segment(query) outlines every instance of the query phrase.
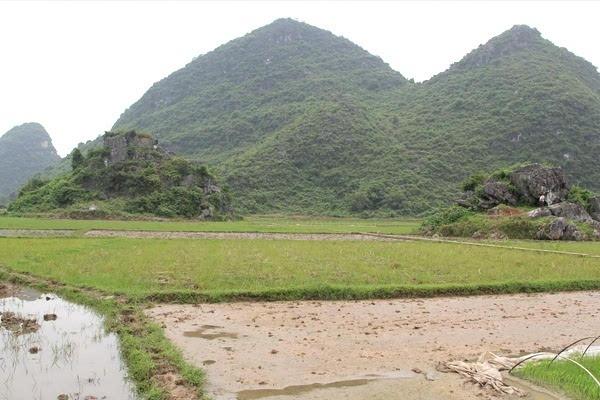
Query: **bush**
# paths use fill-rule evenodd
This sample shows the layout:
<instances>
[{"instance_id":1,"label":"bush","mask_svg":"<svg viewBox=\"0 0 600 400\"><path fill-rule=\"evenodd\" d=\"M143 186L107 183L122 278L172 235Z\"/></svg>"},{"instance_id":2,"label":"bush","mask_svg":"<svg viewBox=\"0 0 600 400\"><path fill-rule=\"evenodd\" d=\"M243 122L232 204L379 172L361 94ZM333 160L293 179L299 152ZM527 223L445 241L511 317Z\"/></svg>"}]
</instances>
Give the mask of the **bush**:
<instances>
[{"instance_id":1,"label":"bush","mask_svg":"<svg viewBox=\"0 0 600 400\"><path fill-rule=\"evenodd\" d=\"M477 188L482 185L485 180L486 180L486 176L485 175L481 173L477 173L477 174L472 175L465 180L461 185L462 190L465 191L476 191Z\"/></svg>"},{"instance_id":2,"label":"bush","mask_svg":"<svg viewBox=\"0 0 600 400\"><path fill-rule=\"evenodd\" d=\"M422 226L428 231L433 232L437 231L441 226L452 224L464 218L474 215L473 212L465 208L455 205L437 211L431 215L425 218Z\"/></svg>"},{"instance_id":3,"label":"bush","mask_svg":"<svg viewBox=\"0 0 600 400\"><path fill-rule=\"evenodd\" d=\"M578 204L585 208L588 212L590 208L590 199L596 195L589 190L576 185L573 185L570 190L567 196L567 201Z\"/></svg>"}]
</instances>

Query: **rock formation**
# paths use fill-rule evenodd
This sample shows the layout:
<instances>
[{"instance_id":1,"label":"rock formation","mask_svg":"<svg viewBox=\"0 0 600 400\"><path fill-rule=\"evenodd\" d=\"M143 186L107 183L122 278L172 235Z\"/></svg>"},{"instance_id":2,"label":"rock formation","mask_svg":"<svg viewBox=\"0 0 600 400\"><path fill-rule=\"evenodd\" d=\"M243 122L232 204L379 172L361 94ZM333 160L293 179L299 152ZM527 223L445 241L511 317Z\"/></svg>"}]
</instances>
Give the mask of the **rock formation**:
<instances>
[{"instance_id":1,"label":"rock formation","mask_svg":"<svg viewBox=\"0 0 600 400\"><path fill-rule=\"evenodd\" d=\"M510 174L510 182L514 185L520 197L530 204L537 204L539 198L543 195L547 204L550 205L564 201L569 191L564 172L561 167L545 167L539 164L531 164L517 169Z\"/></svg>"}]
</instances>

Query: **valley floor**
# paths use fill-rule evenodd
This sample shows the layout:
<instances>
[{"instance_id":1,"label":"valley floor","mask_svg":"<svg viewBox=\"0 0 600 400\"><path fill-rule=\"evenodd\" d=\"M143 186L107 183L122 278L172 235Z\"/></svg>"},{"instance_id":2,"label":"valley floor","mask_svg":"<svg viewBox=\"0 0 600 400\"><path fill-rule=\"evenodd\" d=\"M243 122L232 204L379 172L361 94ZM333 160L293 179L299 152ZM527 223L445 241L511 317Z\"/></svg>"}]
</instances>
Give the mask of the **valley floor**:
<instances>
[{"instance_id":1,"label":"valley floor","mask_svg":"<svg viewBox=\"0 0 600 400\"><path fill-rule=\"evenodd\" d=\"M600 290L600 245L596 243L509 241L487 242L433 241L405 235L415 232L419 221L256 217L234 222L80 221L0 217L0 237L0 252L0 279L41 287L45 291L58 291L69 299L96 307L121 337L125 359L138 388L147 396L166 384L155 376L166 369L185 378L167 382L186 392L202 388L200 368L209 374L205 388L219 399L279 399L292 398L303 399L480 399L481 391L454 375L435 372L437 362L475 358L488 349L508 355L559 347L579 338L599 333L600 293L581 290ZM181 350L179 354L151 319L164 325L164 334ZM517 293L569 291L561 294L521 294ZM535 392L538 400L554 399L546 394ZM153 363L157 349L161 351L161 364ZM440 296L487 294L493 296L439 297Z\"/></svg>"}]
</instances>

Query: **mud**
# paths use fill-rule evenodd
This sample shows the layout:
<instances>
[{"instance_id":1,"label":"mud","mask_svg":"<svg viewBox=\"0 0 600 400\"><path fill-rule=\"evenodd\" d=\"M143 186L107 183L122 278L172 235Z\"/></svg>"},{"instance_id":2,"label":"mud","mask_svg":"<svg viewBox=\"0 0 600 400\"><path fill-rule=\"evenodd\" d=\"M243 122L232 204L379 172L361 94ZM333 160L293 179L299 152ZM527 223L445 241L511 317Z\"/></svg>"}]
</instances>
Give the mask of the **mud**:
<instances>
[{"instance_id":1,"label":"mud","mask_svg":"<svg viewBox=\"0 0 600 400\"><path fill-rule=\"evenodd\" d=\"M431 399L472 400L497 396L464 381L457 374L443 374L435 371L439 361L473 359L486 351L509 355L525 353L546 349L556 350L580 337L593 335L600 331L600 292L578 292L574 293L397 300L342 302L296 302L183 305L158 305L147 313L164 326L168 337L180 347L188 360L207 371L209 393L216 399L332 399ZM238 336L209 338L189 336L184 333L197 331L207 325L216 326L215 331L232 333ZM543 400L559 398L544 391L524 387L532 399Z\"/></svg>"},{"instance_id":2,"label":"mud","mask_svg":"<svg viewBox=\"0 0 600 400\"><path fill-rule=\"evenodd\" d=\"M0 237L63 237L74 236L76 232L75 230L58 230L50 229L46 230L26 229L0 229Z\"/></svg>"},{"instance_id":3,"label":"mud","mask_svg":"<svg viewBox=\"0 0 600 400\"><path fill-rule=\"evenodd\" d=\"M120 357L118 341L116 335L105 333L102 318L88 308L70 303L52 295L43 295L31 290L17 289L13 287L11 291L11 297L0 298L0 311L2 320L0 326L0 400L31 399L115 399L132 400L136 399L134 389L127 378L123 363ZM19 319L16 331L4 323L11 320L13 316ZM23 330L23 320L30 324L34 324L37 329Z\"/></svg>"},{"instance_id":4,"label":"mud","mask_svg":"<svg viewBox=\"0 0 600 400\"><path fill-rule=\"evenodd\" d=\"M189 239L218 239L279 240L340 241L397 241L402 238L390 237L383 237L374 235L356 234L305 234L283 233L265 233L235 232L169 232L147 231L127 231L105 230L90 230L84 234L88 237L116 237L139 238L176 239L186 238Z\"/></svg>"}]
</instances>

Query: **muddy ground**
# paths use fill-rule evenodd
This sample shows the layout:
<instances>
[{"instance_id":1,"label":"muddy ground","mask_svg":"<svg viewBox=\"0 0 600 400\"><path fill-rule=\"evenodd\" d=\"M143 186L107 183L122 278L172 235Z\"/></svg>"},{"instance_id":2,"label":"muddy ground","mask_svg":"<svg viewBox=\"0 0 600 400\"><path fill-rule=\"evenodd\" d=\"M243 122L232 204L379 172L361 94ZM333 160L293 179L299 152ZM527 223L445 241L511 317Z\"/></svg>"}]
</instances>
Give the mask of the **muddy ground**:
<instances>
[{"instance_id":1,"label":"muddy ground","mask_svg":"<svg viewBox=\"0 0 600 400\"><path fill-rule=\"evenodd\" d=\"M165 326L167 336L181 348L188 360L206 370L208 375L208 391L217 399L309 399L471 399L494 398L493 394L483 391L453 374L441 374L435 370L439 362L460 359L474 359L486 351L510 355L548 349L557 349L579 338L600 333L600 292L577 292L556 294L512 295L403 300L364 301L248 303L187 305L160 305L148 310L148 314ZM526 389L534 399L552 399L556 397Z\"/></svg>"},{"instance_id":2,"label":"muddy ground","mask_svg":"<svg viewBox=\"0 0 600 400\"><path fill-rule=\"evenodd\" d=\"M324 234L278 233L227 232L195 232L151 231L130 231L108 230L90 230L84 234L88 237L113 237L146 238L175 239L183 238L196 239L243 239L254 240L258 239L269 240L312 240L316 241L329 240L335 240L382 241L398 241L398 238L359 234Z\"/></svg>"}]
</instances>

